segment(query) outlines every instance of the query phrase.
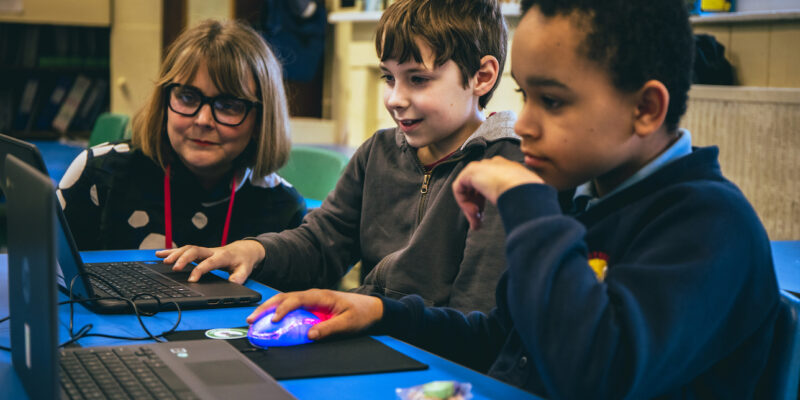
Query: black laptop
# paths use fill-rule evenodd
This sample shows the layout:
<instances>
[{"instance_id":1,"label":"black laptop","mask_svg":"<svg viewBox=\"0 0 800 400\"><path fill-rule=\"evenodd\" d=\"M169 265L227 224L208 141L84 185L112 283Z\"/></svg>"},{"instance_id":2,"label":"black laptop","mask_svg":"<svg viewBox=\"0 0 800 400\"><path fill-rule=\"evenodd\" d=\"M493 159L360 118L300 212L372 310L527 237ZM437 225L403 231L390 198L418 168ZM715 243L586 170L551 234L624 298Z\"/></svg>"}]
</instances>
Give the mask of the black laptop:
<instances>
[{"instance_id":1,"label":"black laptop","mask_svg":"<svg viewBox=\"0 0 800 400\"><path fill-rule=\"evenodd\" d=\"M20 185L21 179L37 171L10 155L6 162L9 181L9 227L15 234L9 237L8 280L10 310L12 363L29 397L33 399L80 399L177 398L220 399L251 398L290 399L294 398L271 377L224 340L207 340L161 343L144 343L124 346L58 349L58 329L56 277L57 219L52 205L55 200L53 192L40 182Z\"/></svg>"},{"instance_id":2,"label":"black laptop","mask_svg":"<svg viewBox=\"0 0 800 400\"><path fill-rule=\"evenodd\" d=\"M58 249L58 285L64 291L68 291L71 285L74 298L96 299L86 304L91 310L100 313L130 313L134 310L127 301L106 298L111 297L133 298L138 308L150 311L155 310L161 304L164 310L174 310L174 306L166 303L176 303L183 309L214 308L256 304L261 300L261 294L251 289L228 281L212 273L206 274L196 283L187 282L190 269L179 272L172 272L172 266L158 262L135 262L83 263L64 216L56 200L47 208L53 208L56 217ZM33 168L16 168L17 174L12 176L4 169L0 169L0 186L9 198L15 188L6 186L16 180L16 190L26 186L25 196L54 197L55 189L45 170L41 155L35 145L0 134L0 162L8 155L12 155ZM17 234L10 229L8 237Z\"/></svg>"}]
</instances>

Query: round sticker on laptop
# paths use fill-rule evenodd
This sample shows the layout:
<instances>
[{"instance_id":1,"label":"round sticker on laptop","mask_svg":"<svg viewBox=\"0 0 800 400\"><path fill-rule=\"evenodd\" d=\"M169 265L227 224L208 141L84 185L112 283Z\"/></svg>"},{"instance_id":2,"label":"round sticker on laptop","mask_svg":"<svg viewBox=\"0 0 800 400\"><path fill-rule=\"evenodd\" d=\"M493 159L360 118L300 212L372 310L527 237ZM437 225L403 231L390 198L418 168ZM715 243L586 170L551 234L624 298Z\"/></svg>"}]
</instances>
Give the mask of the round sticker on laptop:
<instances>
[{"instance_id":1,"label":"round sticker on laptop","mask_svg":"<svg viewBox=\"0 0 800 400\"><path fill-rule=\"evenodd\" d=\"M205 336L212 339L221 339L226 340L243 338L247 337L247 329L237 328L218 328L205 331Z\"/></svg>"}]
</instances>

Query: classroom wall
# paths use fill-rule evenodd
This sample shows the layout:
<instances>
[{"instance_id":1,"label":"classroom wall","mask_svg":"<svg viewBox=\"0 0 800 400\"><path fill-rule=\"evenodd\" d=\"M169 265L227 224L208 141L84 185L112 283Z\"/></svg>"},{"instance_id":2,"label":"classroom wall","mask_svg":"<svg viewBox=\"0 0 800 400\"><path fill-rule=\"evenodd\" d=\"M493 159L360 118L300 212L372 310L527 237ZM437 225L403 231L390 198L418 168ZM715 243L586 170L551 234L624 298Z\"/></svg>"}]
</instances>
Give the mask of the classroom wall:
<instances>
[{"instance_id":1,"label":"classroom wall","mask_svg":"<svg viewBox=\"0 0 800 400\"><path fill-rule=\"evenodd\" d=\"M111 100L111 111L132 116L142 107L153 88L153 84L157 78L161 59L162 15L161 0L117 0L115 2L110 42Z\"/></svg>"}]
</instances>

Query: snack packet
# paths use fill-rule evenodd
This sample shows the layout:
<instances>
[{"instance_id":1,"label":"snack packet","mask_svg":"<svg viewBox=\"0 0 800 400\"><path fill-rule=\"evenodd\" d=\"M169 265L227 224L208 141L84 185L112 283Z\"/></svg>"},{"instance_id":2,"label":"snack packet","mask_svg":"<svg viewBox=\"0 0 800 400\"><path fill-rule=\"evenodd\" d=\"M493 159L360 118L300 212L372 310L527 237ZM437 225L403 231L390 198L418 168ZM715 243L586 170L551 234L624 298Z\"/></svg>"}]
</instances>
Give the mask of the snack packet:
<instances>
[{"instance_id":1,"label":"snack packet","mask_svg":"<svg viewBox=\"0 0 800 400\"><path fill-rule=\"evenodd\" d=\"M467 400L472 398L471 389L471 384L453 381L433 381L428 383L407 388L396 388L396 394L400 400Z\"/></svg>"}]
</instances>

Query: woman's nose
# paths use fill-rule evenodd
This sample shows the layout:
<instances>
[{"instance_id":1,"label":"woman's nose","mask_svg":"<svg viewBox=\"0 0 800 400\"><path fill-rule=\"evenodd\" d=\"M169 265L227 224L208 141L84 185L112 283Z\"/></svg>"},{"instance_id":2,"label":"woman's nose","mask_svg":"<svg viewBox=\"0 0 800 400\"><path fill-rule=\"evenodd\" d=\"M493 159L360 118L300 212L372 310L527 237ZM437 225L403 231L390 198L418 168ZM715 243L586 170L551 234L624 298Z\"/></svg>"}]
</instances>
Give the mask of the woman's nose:
<instances>
[{"instance_id":1,"label":"woman's nose","mask_svg":"<svg viewBox=\"0 0 800 400\"><path fill-rule=\"evenodd\" d=\"M213 112L210 104L203 104L195 117L195 122L199 125L209 126L213 125L214 121Z\"/></svg>"}]
</instances>

